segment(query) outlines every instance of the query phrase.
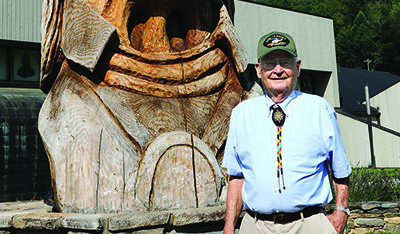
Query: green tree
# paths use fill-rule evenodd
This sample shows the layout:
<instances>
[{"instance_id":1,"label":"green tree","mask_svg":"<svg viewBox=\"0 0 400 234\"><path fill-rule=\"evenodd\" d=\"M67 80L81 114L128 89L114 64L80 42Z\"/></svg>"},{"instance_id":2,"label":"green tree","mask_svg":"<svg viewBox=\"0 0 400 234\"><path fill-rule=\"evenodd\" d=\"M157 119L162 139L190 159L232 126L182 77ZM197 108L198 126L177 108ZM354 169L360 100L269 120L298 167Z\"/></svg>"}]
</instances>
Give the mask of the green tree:
<instances>
[{"instance_id":1,"label":"green tree","mask_svg":"<svg viewBox=\"0 0 400 234\"><path fill-rule=\"evenodd\" d=\"M388 16L383 23L381 34L382 53L383 57L382 62L379 67L380 70L395 72L400 74L400 1L394 3L389 11Z\"/></svg>"},{"instance_id":2,"label":"green tree","mask_svg":"<svg viewBox=\"0 0 400 234\"><path fill-rule=\"evenodd\" d=\"M314 14L332 18L334 22L335 39L338 65L340 66L353 68L366 69L367 67L364 60L369 59L374 61L369 66L374 70L387 71L400 73L400 0L318 0L294 0L290 1L268 0L261 1L274 6Z\"/></svg>"},{"instance_id":3,"label":"green tree","mask_svg":"<svg viewBox=\"0 0 400 234\"><path fill-rule=\"evenodd\" d=\"M264 3L265 3L265 0L252 0L253 2Z\"/></svg>"},{"instance_id":4,"label":"green tree","mask_svg":"<svg viewBox=\"0 0 400 234\"><path fill-rule=\"evenodd\" d=\"M353 22L351 26L341 28L339 32L336 37L336 47L338 55L337 59L339 64L343 66L361 69L366 69L367 67L364 61L368 59L375 60L374 53L376 50L376 33L368 20L363 12L359 11ZM371 66L372 69L375 69L375 66Z\"/></svg>"}]
</instances>

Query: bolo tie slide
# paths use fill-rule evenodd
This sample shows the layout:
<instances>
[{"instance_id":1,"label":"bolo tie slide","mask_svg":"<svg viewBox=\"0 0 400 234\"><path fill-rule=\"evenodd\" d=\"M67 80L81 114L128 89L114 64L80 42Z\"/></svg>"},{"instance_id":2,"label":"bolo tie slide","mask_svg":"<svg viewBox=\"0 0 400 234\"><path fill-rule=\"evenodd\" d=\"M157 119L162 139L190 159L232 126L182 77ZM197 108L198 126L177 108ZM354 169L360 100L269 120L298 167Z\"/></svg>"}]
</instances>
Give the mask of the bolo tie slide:
<instances>
[{"instance_id":1,"label":"bolo tie slide","mask_svg":"<svg viewBox=\"0 0 400 234\"><path fill-rule=\"evenodd\" d=\"M286 116L281 107L277 105L270 106L272 110L273 109L272 115L272 119L274 123L277 127L277 176L279 191L280 194L281 192L281 188L280 181L282 178L282 186L283 190L285 190L285 186L283 174L282 159L282 127L285 121Z\"/></svg>"}]
</instances>

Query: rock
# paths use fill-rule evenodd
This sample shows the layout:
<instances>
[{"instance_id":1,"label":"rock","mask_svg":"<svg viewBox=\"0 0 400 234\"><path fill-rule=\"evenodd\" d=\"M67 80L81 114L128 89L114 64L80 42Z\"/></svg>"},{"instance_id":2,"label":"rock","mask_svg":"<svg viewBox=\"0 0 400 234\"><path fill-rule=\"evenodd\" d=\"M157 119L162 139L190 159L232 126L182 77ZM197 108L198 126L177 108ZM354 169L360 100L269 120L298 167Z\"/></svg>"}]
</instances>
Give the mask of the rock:
<instances>
[{"instance_id":1,"label":"rock","mask_svg":"<svg viewBox=\"0 0 400 234\"><path fill-rule=\"evenodd\" d=\"M66 234L88 234L88 232L77 232L79 231L75 232L76 231L70 231Z\"/></svg>"},{"instance_id":2,"label":"rock","mask_svg":"<svg viewBox=\"0 0 400 234\"><path fill-rule=\"evenodd\" d=\"M351 234L365 234L365 233L373 231L373 229L363 228L358 228L353 230L352 230L348 233Z\"/></svg>"},{"instance_id":3,"label":"rock","mask_svg":"<svg viewBox=\"0 0 400 234\"><path fill-rule=\"evenodd\" d=\"M223 231L214 231L210 232L202 232L200 233L207 234L223 234ZM187 233L189 232L181 232L173 230L174 231L172 231L167 234L189 234L193 232ZM237 234L240 232L237 230L234 232Z\"/></svg>"},{"instance_id":4,"label":"rock","mask_svg":"<svg viewBox=\"0 0 400 234\"><path fill-rule=\"evenodd\" d=\"M357 218L354 223L356 227L383 227L385 223L384 223L383 219L375 218Z\"/></svg>"},{"instance_id":5,"label":"rock","mask_svg":"<svg viewBox=\"0 0 400 234\"><path fill-rule=\"evenodd\" d=\"M0 214L0 228L7 228L11 227L11 223L12 219L14 213L8 212L3 212L1 213Z\"/></svg>"},{"instance_id":6,"label":"rock","mask_svg":"<svg viewBox=\"0 0 400 234\"><path fill-rule=\"evenodd\" d=\"M101 224L102 215L90 214L72 214L65 216L62 218L57 222L57 226L60 227L68 229L87 230L93 231L98 230L102 230L102 222Z\"/></svg>"},{"instance_id":7,"label":"rock","mask_svg":"<svg viewBox=\"0 0 400 234\"><path fill-rule=\"evenodd\" d=\"M400 233L400 224L385 224L384 229L386 231L392 233Z\"/></svg>"},{"instance_id":8,"label":"rock","mask_svg":"<svg viewBox=\"0 0 400 234\"><path fill-rule=\"evenodd\" d=\"M383 218L383 215L378 213L379 214L371 213L365 213L357 215L359 217L353 217L356 218Z\"/></svg>"},{"instance_id":9,"label":"rock","mask_svg":"<svg viewBox=\"0 0 400 234\"><path fill-rule=\"evenodd\" d=\"M381 214L384 212L382 210L378 209L373 209L366 211L366 213L373 214Z\"/></svg>"},{"instance_id":10,"label":"rock","mask_svg":"<svg viewBox=\"0 0 400 234\"><path fill-rule=\"evenodd\" d=\"M395 208L399 207L399 204L394 202L385 202L381 204L381 207L385 209Z\"/></svg>"},{"instance_id":11,"label":"rock","mask_svg":"<svg viewBox=\"0 0 400 234\"><path fill-rule=\"evenodd\" d=\"M386 209L385 208L384 213L390 213L399 214L399 209L397 208L392 208L388 209Z\"/></svg>"},{"instance_id":12,"label":"rock","mask_svg":"<svg viewBox=\"0 0 400 234\"><path fill-rule=\"evenodd\" d=\"M28 214L21 214L13 216L12 221L11 223L13 227L20 229L45 229L52 230L56 229L56 221L60 219L63 215L59 213L30 213Z\"/></svg>"},{"instance_id":13,"label":"rock","mask_svg":"<svg viewBox=\"0 0 400 234\"><path fill-rule=\"evenodd\" d=\"M355 227L354 222L355 221L349 220L348 220L346 224L346 228L354 229L353 228Z\"/></svg>"},{"instance_id":14,"label":"rock","mask_svg":"<svg viewBox=\"0 0 400 234\"><path fill-rule=\"evenodd\" d=\"M16 202L8 202L0 203L0 213L11 211L17 213L17 212L22 213L26 213L27 210L31 213L38 213L43 211L47 212L51 211L51 207L43 203L43 201L18 201Z\"/></svg>"},{"instance_id":15,"label":"rock","mask_svg":"<svg viewBox=\"0 0 400 234\"><path fill-rule=\"evenodd\" d=\"M363 210L359 209L354 209L348 208L350 209L352 214L354 214L355 213L356 214L365 212Z\"/></svg>"},{"instance_id":16,"label":"rock","mask_svg":"<svg viewBox=\"0 0 400 234\"><path fill-rule=\"evenodd\" d=\"M164 232L164 228L156 228L158 229L145 230L141 230L132 232L132 234L163 234Z\"/></svg>"},{"instance_id":17,"label":"rock","mask_svg":"<svg viewBox=\"0 0 400 234\"><path fill-rule=\"evenodd\" d=\"M400 215L398 212L394 212L392 213L385 213L383 214L385 218L399 217Z\"/></svg>"},{"instance_id":18,"label":"rock","mask_svg":"<svg viewBox=\"0 0 400 234\"><path fill-rule=\"evenodd\" d=\"M395 217L391 218L384 218L385 223L388 224L400 224L400 217Z\"/></svg>"},{"instance_id":19,"label":"rock","mask_svg":"<svg viewBox=\"0 0 400 234\"><path fill-rule=\"evenodd\" d=\"M111 231L117 231L133 229L135 228L149 226L154 226L163 225L168 223L170 217L170 213L161 211L159 212L152 212L134 213L122 215L118 215L108 218L108 229Z\"/></svg>"},{"instance_id":20,"label":"rock","mask_svg":"<svg viewBox=\"0 0 400 234\"><path fill-rule=\"evenodd\" d=\"M359 209L363 203L361 202L356 202L354 203L350 203L348 206L348 208L352 210L357 209Z\"/></svg>"},{"instance_id":21,"label":"rock","mask_svg":"<svg viewBox=\"0 0 400 234\"><path fill-rule=\"evenodd\" d=\"M360 214L356 213L351 210L351 213L349 217L347 218L350 219L358 218Z\"/></svg>"},{"instance_id":22,"label":"rock","mask_svg":"<svg viewBox=\"0 0 400 234\"><path fill-rule=\"evenodd\" d=\"M194 224L208 222L220 221L224 219L225 215L225 206L220 206L216 207L212 207L202 208L190 209L177 211L173 211L170 223L174 226L181 226L190 224Z\"/></svg>"},{"instance_id":23,"label":"rock","mask_svg":"<svg viewBox=\"0 0 400 234\"><path fill-rule=\"evenodd\" d=\"M367 202L362 204L361 207L364 211L370 210L374 209L379 208L381 207L381 203L375 202L375 201L373 202Z\"/></svg>"}]
</instances>

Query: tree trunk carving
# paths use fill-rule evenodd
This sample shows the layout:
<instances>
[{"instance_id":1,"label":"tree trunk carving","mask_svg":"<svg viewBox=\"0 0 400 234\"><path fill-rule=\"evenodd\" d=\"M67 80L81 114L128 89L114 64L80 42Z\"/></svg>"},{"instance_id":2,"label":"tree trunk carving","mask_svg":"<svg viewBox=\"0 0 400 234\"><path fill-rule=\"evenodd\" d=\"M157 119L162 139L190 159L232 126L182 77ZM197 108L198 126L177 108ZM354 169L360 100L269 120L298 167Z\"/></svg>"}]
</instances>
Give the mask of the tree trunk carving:
<instances>
[{"instance_id":1,"label":"tree trunk carving","mask_svg":"<svg viewBox=\"0 0 400 234\"><path fill-rule=\"evenodd\" d=\"M44 0L42 31L42 74L41 87L48 95L42 107L39 118L39 128L49 159L56 204L62 212L102 213L125 212L212 206L221 203L220 194L225 184L225 178L216 158L222 152L227 134L230 114L233 107L250 94L260 92L256 87L249 91L244 90L239 83L238 74L243 72L247 65L247 58L235 32L227 10L223 2L218 0L200 1L162 0L138 1L118 0ZM231 10L234 2L228 1Z\"/></svg>"}]
</instances>

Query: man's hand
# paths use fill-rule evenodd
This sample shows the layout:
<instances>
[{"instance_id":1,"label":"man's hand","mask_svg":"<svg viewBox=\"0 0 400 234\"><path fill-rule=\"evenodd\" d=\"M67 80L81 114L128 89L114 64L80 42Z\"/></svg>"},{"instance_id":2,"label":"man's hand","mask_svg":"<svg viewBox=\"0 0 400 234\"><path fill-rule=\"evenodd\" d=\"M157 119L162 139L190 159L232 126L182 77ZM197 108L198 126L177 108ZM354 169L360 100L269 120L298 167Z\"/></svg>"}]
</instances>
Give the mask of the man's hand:
<instances>
[{"instance_id":1,"label":"man's hand","mask_svg":"<svg viewBox=\"0 0 400 234\"><path fill-rule=\"evenodd\" d=\"M341 234L344 230L346 225L347 219L347 215L345 212L337 210L335 210L332 214L327 216L328 220L330 221L337 232L337 233Z\"/></svg>"}]
</instances>

